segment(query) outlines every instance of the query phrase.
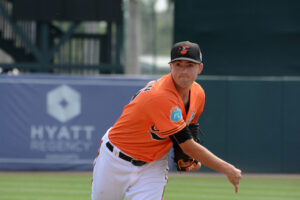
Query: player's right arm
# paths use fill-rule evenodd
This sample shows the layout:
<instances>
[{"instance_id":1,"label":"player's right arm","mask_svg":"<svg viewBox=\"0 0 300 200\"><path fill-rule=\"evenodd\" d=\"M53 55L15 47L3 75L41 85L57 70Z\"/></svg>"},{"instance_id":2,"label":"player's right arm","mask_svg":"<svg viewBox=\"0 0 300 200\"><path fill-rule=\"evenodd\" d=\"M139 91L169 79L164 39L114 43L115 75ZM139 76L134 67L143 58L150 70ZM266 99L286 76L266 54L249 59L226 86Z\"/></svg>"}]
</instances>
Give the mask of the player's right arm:
<instances>
[{"instance_id":1,"label":"player's right arm","mask_svg":"<svg viewBox=\"0 0 300 200\"><path fill-rule=\"evenodd\" d=\"M199 161L203 164L215 170L223 173L227 175L227 177L232 184L233 184L235 188L235 192L238 192L238 185L241 178L241 170L238 169L234 167L234 166L219 158L203 146L199 144L192 139L189 139L179 144L184 153L193 158Z\"/></svg>"}]
</instances>

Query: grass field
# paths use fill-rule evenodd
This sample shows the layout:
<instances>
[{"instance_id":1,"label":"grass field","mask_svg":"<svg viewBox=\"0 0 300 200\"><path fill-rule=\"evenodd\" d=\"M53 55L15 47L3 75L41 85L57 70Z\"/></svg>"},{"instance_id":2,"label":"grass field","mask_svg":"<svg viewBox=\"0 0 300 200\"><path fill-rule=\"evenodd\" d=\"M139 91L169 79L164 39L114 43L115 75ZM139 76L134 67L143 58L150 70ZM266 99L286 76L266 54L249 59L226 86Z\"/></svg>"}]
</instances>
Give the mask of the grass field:
<instances>
[{"instance_id":1,"label":"grass field","mask_svg":"<svg viewBox=\"0 0 300 200\"><path fill-rule=\"evenodd\" d=\"M257 200L300 200L300 175L290 176L262 176L244 175L240 184L239 193L235 195L234 189L227 180L225 176L200 174L201 175L194 174L184 175L170 174L168 184L166 188L164 199L169 200ZM54 172L46 173L39 172L37 173L24 173L0 172L0 199L3 200L86 200L90 199L91 183L91 172L76 173L64 172L52 173Z\"/></svg>"}]
</instances>

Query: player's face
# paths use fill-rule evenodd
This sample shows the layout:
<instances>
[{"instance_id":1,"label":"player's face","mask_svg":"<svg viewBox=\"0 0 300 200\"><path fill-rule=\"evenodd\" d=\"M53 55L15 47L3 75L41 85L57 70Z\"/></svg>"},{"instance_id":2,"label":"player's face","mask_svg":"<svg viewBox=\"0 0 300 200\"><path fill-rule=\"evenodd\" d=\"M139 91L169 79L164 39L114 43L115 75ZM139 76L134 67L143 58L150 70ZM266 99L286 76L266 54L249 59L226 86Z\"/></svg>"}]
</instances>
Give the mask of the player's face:
<instances>
[{"instance_id":1,"label":"player's face","mask_svg":"<svg viewBox=\"0 0 300 200\"><path fill-rule=\"evenodd\" d=\"M174 81L176 85L181 87L182 88L189 88L196 79L198 74L200 74L203 68L203 64L198 64L193 62L182 60L178 61L176 61L170 64L171 73Z\"/></svg>"}]
</instances>

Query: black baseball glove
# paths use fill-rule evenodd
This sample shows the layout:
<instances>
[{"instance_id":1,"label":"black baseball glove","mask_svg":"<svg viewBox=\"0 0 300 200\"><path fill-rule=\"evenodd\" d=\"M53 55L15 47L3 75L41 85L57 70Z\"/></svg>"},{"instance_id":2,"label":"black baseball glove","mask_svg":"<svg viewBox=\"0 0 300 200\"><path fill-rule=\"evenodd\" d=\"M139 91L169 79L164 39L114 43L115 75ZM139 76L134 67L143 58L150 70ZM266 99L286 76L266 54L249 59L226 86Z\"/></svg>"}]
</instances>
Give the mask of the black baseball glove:
<instances>
[{"instance_id":1,"label":"black baseball glove","mask_svg":"<svg viewBox=\"0 0 300 200\"><path fill-rule=\"evenodd\" d=\"M197 170L201 167L201 163L196 160L191 158L182 151L180 147L177 143L173 143L174 157L174 161L176 165L178 171L190 171ZM197 143L202 144L203 142L203 141L199 139L198 134L203 135L203 134L200 129L198 123L194 124L190 124L188 127L190 130L192 134L193 138Z\"/></svg>"}]
</instances>

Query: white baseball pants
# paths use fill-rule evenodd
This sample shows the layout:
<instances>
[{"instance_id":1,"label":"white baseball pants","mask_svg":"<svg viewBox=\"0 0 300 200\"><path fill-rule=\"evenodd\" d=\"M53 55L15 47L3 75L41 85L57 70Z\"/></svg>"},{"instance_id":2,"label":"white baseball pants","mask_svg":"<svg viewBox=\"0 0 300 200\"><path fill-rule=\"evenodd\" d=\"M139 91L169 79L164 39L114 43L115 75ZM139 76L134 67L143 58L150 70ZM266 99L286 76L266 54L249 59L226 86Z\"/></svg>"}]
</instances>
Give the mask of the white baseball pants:
<instances>
[{"instance_id":1,"label":"white baseball pants","mask_svg":"<svg viewBox=\"0 0 300 200\"><path fill-rule=\"evenodd\" d=\"M168 156L166 155L161 159L154 162L148 163L142 166L135 166L130 162L126 161L119 157L119 150L115 145L112 152L107 148L106 144L109 140L107 136L108 132L103 136L101 145L99 149L99 154L95 160L94 164L91 200L121 200L125 199L130 200L159 200L163 199L164 189L167 182L168 164Z\"/></svg>"}]
</instances>

